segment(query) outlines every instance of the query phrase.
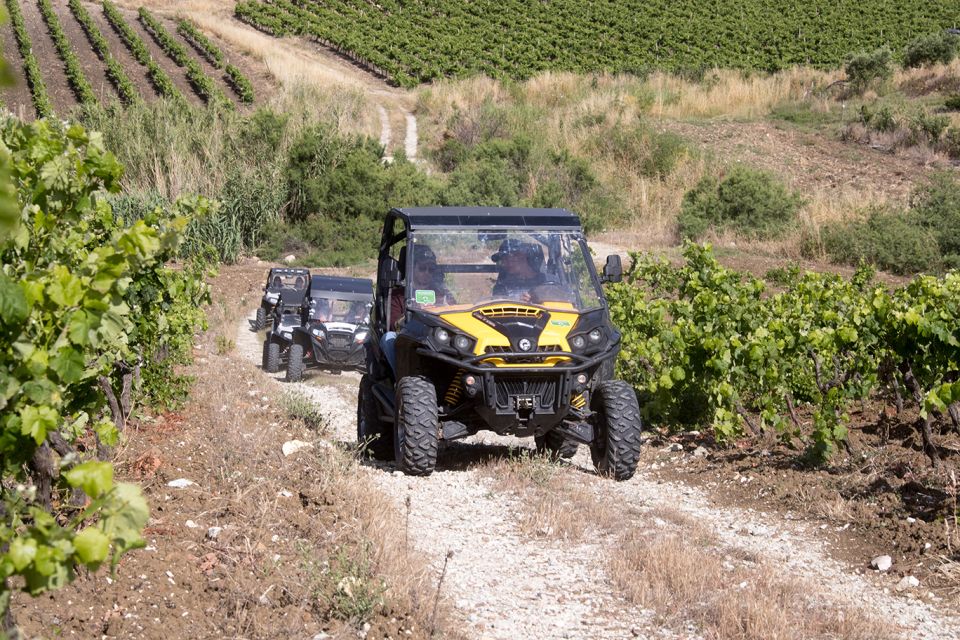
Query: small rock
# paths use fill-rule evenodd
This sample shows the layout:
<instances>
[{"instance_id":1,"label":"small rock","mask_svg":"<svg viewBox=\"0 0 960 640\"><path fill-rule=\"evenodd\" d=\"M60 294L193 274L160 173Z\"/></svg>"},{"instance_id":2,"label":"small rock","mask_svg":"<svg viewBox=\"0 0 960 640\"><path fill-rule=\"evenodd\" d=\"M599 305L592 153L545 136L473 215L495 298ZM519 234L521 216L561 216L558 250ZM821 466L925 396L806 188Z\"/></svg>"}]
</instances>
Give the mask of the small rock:
<instances>
[{"instance_id":1,"label":"small rock","mask_svg":"<svg viewBox=\"0 0 960 640\"><path fill-rule=\"evenodd\" d=\"M167 486L174 488L184 488L195 485L195 482L188 479L183 478L179 478L171 481L167 483Z\"/></svg>"},{"instance_id":2,"label":"small rock","mask_svg":"<svg viewBox=\"0 0 960 640\"><path fill-rule=\"evenodd\" d=\"M187 520L184 525L188 528L195 529L193 528L197 528L200 526L198 524L191 520Z\"/></svg>"},{"instance_id":3,"label":"small rock","mask_svg":"<svg viewBox=\"0 0 960 640\"><path fill-rule=\"evenodd\" d=\"M702 446L698 446L692 453L693 456L699 458L704 457L708 454L708 450Z\"/></svg>"},{"instance_id":4,"label":"small rock","mask_svg":"<svg viewBox=\"0 0 960 640\"><path fill-rule=\"evenodd\" d=\"M283 258L283 261L288 264L292 263L296 260L296 256L292 254L289 254Z\"/></svg>"},{"instance_id":5,"label":"small rock","mask_svg":"<svg viewBox=\"0 0 960 640\"><path fill-rule=\"evenodd\" d=\"M909 575L902 578L897 584L895 588L899 592L901 592L909 589L916 588L920 583L918 579L911 575Z\"/></svg>"},{"instance_id":6,"label":"small rock","mask_svg":"<svg viewBox=\"0 0 960 640\"><path fill-rule=\"evenodd\" d=\"M282 446L282 452L284 456L289 456L303 449L313 447L312 443L299 440L291 440L286 442Z\"/></svg>"},{"instance_id":7,"label":"small rock","mask_svg":"<svg viewBox=\"0 0 960 640\"><path fill-rule=\"evenodd\" d=\"M682 444L678 443L674 443L669 446L668 450L672 452L676 452L684 450Z\"/></svg>"},{"instance_id":8,"label":"small rock","mask_svg":"<svg viewBox=\"0 0 960 640\"><path fill-rule=\"evenodd\" d=\"M912 517L907 517L906 520L907 523L912 524L916 522L916 518Z\"/></svg>"},{"instance_id":9,"label":"small rock","mask_svg":"<svg viewBox=\"0 0 960 640\"><path fill-rule=\"evenodd\" d=\"M892 565L892 558L888 555L881 555L873 558L871 562L871 566L879 571L884 572L890 569Z\"/></svg>"},{"instance_id":10,"label":"small rock","mask_svg":"<svg viewBox=\"0 0 960 640\"><path fill-rule=\"evenodd\" d=\"M216 540L222 532L222 527L216 526L212 526L214 527L209 527L206 533L206 537L211 540Z\"/></svg>"}]
</instances>

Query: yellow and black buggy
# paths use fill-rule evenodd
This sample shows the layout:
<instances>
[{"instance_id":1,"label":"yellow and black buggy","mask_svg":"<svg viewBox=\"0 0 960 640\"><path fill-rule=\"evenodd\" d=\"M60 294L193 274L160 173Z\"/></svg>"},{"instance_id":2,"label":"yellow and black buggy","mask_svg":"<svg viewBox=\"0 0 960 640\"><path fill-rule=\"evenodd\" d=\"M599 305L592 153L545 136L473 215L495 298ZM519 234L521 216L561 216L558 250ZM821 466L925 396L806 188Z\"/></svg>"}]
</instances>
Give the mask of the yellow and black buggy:
<instances>
[{"instance_id":1,"label":"yellow and black buggy","mask_svg":"<svg viewBox=\"0 0 960 640\"><path fill-rule=\"evenodd\" d=\"M435 470L439 441L461 439L482 429L523 437L534 436L538 449L560 457L572 457L579 443L589 445L597 471L623 481L634 475L640 451L641 419L635 391L624 382L611 379L621 335L611 323L600 282L618 282L622 274L619 256L609 256L600 278L594 268L578 216L564 209L480 208L394 208L386 217L380 248L370 336L365 344L368 371L361 379L358 401L358 439L376 459L393 459L406 474L425 475Z\"/></svg>"}]
</instances>

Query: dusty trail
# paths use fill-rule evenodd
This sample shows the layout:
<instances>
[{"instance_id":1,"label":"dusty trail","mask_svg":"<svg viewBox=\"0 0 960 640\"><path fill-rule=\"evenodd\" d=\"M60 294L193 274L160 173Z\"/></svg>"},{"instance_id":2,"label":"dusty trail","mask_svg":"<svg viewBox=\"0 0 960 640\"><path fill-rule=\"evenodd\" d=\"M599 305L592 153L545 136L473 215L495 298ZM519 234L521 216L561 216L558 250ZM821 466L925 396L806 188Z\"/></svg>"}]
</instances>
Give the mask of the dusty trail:
<instances>
[{"instance_id":1,"label":"dusty trail","mask_svg":"<svg viewBox=\"0 0 960 640\"><path fill-rule=\"evenodd\" d=\"M411 478L394 471L392 464L370 464L369 473L408 518L409 543L429 557L439 577L449 552L443 590L469 623L467 631L477 638L580 638L669 637L673 634L654 624L654 612L641 610L618 597L604 569L612 540L602 539L577 544L548 538L533 540L518 528L524 500L496 488L490 477L478 472L479 461L506 450L504 445L531 446L514 439L482 434L443 449L436 473L426 478ZM944 615L928 604L890 594L892 585L872 581L831 560L814 526L747 509L713 506L705 492L683 485L647 479L642 469L627 483L615 483L589 475L593 467L587 449L582 446L567 472L584 481L596 500L624 514L623 528L655 529L650 512L659 509L673 510L707 527L725 545L751 551L786 577L817 585L818 596L830 602L861 607L900 628L905 639L960 638L960 621ZM336 441L355 443L356 373L337 376L314 373L300 384L283 384L283 390L304 393L320 404ZM259 364L261 356L260 336L249 331L246 322L238 328L237 347L248 359Z\"/></svg>"}]
</instances>

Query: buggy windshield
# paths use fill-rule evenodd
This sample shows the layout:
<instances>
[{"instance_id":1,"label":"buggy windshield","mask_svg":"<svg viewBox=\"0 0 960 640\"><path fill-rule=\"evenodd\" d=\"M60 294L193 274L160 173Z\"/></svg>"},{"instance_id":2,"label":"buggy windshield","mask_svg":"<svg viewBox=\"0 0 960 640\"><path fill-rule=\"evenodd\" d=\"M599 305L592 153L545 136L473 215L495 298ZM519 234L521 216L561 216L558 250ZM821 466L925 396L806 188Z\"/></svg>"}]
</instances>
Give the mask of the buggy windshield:
<instances>
[{"instance_id":1,"label":"buggy windshield","mask_svg":"<svg viewBox=\"0 0 960 640\"><path fill-rule=\"evenodd\" d=\"M486 303L509 302L539 305L548 308L585 311L601 306L601 291L589 262L581 232L567 231L536 232L513 230L473 230L416 231L412 238L411 274L407 281L407 301L409 307L440 311L469 308Z\"/></svg>"},{"instance_id":2,"label":"buggy windshield","mask_svg":"<svg viewBox=\"0 0 960 640\"><path fill-rule=\"evenodd\" d=\"M367 319L367 306L365 302L357 300L347 300L323 297L321 298L312 298L310 302L310 320L318 322L340 322L354 324L360 324Z\"/></svg>"}]
</instances>

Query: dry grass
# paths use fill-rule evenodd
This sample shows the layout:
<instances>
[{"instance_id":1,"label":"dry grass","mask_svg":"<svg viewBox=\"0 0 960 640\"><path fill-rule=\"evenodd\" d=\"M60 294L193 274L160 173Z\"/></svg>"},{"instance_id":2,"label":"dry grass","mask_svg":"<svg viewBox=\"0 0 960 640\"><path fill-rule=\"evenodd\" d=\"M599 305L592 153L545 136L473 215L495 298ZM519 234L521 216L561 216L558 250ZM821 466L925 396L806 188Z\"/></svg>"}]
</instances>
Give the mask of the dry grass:
<instances>
[{"instance_id":1,"label":"dry grass","mask_svg":"<svg viewBox=\"0 0 960 640\"><path fill-rule=\"evenodd\" d=\"M819 590L795 579L785 580L771 567L757 563L757 557L740 549L725 549L701 526L685 524L677 529L664 524L659 530L632 529L623 534L615 550L610 556L609 571L614 583L631 602L660 613L664 623L679 630L697 631L702 637L714 639L735 638L745 640L806 640L816 638L841 638L853 640L874 640L897 637L895 630L852 607L837 604L817 595Z\"/></svg>"},{"instance_id":2,"label":"dry grass","mask_svg":"<svg viewBox=\"0 0 960 640\"><path fill-rule=\"evenodd\" d=\"M546 457L534 454L528 450L522 450L515 455L505 458L494 459L481 468L482 472L495 479L497 490L522 496L523 506L518 514L519 526L522 533L534 538L549 538L580 542L593 532L610 530L616 519L616 514L605 502L598 501L589 484L576 475L566 472L564 464L552 461Z\"/></svg>"}]
</instances>

